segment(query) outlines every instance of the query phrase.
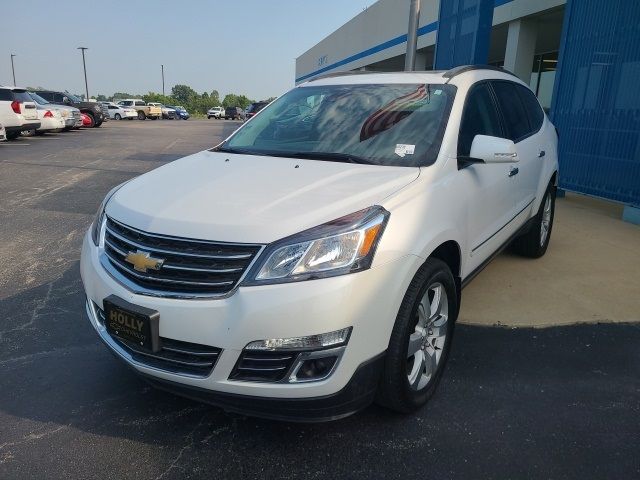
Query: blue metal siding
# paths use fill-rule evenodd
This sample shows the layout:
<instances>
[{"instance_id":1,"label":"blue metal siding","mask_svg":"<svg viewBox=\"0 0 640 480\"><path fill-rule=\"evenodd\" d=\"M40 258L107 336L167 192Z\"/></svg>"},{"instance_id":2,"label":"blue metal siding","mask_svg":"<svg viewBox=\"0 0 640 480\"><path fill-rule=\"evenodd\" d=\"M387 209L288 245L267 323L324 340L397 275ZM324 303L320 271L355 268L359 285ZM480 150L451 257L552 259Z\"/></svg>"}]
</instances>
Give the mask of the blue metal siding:
<instances>
[{"instance_id":1,"label":"blue metal siding","mask_svg":"<svg viewBox=\"0 0 640 480\"><path fill-rule=\"evenodd\" d=\"M551 111L551 116L559 132L559 187L634 205L640 205L640 0L567 0L560 54Z\"/></svg>"},{"instance_id":2,"label":"blue metal siding","mask_svg":"<svg viewBox=\"0 0 640 480\"><path fill-rule=\"evenodd\" d=\"M470 64L487 64L494 0L440 0L438 28L434 64L434 69L448 69L456 66Z\"/></svg>"}]
</instances>

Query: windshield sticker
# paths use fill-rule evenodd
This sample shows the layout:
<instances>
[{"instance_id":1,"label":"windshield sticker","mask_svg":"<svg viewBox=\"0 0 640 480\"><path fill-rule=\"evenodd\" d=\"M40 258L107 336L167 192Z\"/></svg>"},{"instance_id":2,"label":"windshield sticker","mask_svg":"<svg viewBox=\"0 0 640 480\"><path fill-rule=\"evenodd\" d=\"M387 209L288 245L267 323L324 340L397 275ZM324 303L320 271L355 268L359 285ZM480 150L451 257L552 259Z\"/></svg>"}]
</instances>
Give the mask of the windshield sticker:
<instances>
[{"instance_id":1,"label":"windshield sticker","mask_svg":"<svg viewBox=\"0 0 640 480\"><path fill-rule=\"evenodd\" d=\"M397 144L395 148L395 152L398 156L403 157L406 155L413 155L415 150L415 145L403 144Z\"/></svg>"},{"instance_id":2,"label":"windshield sticker","mask_svg":"<svg viewBox=\"0 0 640 480\"><path fill-rule=\"evenodd\" d=\"M441 95L442 91L441 89L438 89L433 92L435 96L436 95Z\"/></svg>"}]
</instances>

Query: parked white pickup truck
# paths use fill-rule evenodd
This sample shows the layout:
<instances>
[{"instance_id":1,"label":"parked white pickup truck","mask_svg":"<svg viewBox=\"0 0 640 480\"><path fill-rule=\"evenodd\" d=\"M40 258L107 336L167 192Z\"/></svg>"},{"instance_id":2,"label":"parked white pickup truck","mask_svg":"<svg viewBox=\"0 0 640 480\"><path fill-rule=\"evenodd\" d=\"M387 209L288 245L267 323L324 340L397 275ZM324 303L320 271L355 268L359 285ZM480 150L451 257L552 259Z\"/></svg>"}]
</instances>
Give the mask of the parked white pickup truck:
<instances>
[{"instance_id":1,"label":"parked white pickup truck","mask_svg":"<svg viewBox=\"0 0 640 480\"><path fill-rule=\"evenodd\" d=\"M81 270L90 322L109 349L154 385L234 411L275 419L330 420L344 417L376 401L398 412L413 412L433 396L449 354L463 288L495 255L508 246L521 255L536 258L546 254L552 229L558 165L556 132L530 88L516 77L498 68L461 67L445 72L361 73L330 75L306 82L275 100L218 146L170 163L112 189L100 207L82 246Z\"/></svg>"}]
</instances>

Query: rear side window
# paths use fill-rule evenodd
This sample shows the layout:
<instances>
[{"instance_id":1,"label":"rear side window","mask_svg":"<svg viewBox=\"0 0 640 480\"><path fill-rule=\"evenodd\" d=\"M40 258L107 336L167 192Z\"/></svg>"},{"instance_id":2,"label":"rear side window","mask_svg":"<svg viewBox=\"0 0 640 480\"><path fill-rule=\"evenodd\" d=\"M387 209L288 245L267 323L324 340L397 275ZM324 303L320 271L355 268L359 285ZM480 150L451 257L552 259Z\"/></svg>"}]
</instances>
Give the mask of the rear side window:
<instances>
[{"instance_id":1,"label":"rear side window","mask_svg":"<svg viewBox=\"0 0 640 480\"><path fill-rule=\"evenodd\" d=\"M56 102L61 103L64 101L64 95L60 94L61 93L57 93L53 95L55 96L54 97Z\"/></svg>"},{"instance_id":2,"label":"rear side window","mask_svg":"<svg viewBox=\"0 0 640 480\"><path fill-rule=\"evenodd\" d=\"M465 104L458 141L458 156L469 156L471 147L473 140L476 135L484 135L502 137L503 134L501 130L499 118L491 93L486 83L481 83L473 86L467 97Z\"/></svg>"},{"instance_id":3,"label":"rear side window","mask_svg":"<svg viewBox=\"0 0 640 480\"><path fill-rule=\"evenodd\" d=\"M515 142L522 140L531 133L527 111L524 106L517 91L517 85L511 82L505 81L496 81L492 82L499 106L502 113L506 130L506 137Z\"/></svg>"},{"instance_id":4,"label":"rear side window","mask_svg":"<svg viewBox=\"0 0 640 480\"><path fill-rule=\"evenodd\" d=\"M27 92L23 90L19 91L15 90L13 92L15 100L21 102L33 102L33 99L29 96Z\"/></svg>"},{"instance_id":5,"label":"rear side window","mask_svg":"<svg viewBox=\"0 0 640 480\"><path fill-rule=\"evenodd\" d=\"M6 89L0 89L0 101L12 101L13 99L12 95L10 90Z\"/></svg>"},{"instance_id":6,"label":"rear side window","mask_svg":"<svg viewBox=\"0 0 640 480\"><path fill-rule=\"evenodd\" d=\"M537 99L532 91L520 85L516 85L517 91L524 105L528 115L531 131L531 133L535 133L541 128L544 118L544 113Z\"/></svg>"},{"instance_id":7,"label":"rear side window","mask_svg":"<svg viewBox=\"0 0 640 480\"><path fill-rule=\"evenodd\" d=\"M136 101L135 104L137 106L145 106L145 103L142 101Z\"/></svg>"}]
</instances>

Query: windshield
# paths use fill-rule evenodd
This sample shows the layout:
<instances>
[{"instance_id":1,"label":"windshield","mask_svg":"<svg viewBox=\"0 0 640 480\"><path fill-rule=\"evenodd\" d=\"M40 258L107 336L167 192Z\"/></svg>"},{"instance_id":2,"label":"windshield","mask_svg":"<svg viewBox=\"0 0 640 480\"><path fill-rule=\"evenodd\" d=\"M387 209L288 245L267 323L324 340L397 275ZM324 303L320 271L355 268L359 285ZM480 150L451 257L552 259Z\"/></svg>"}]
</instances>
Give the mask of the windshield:
<instances>
[{"instance_id":1,"label":"windshield","mask_svg":"<svg viewBox=\"0 0 640 480\"><path fill-rule=\"evenodd\" d=\"M41 105L45 105L50 103L48 101L37 94L33 92L29 92L29 94L33 100L34 101L39 104Z\"/></svg>"},{"instance_id":2,"label":"windshield","mask_svg":"<svg viewBox=\"0 0 640 480\"><path fill-rule=\"evenodd\" d=\"M347 161L397 166L423 166L432 164L436 159L455 93L455 86L440 84L363 84L359 85L320 85L295 88L263 109L260 114L236 132L221 148L225 151L259 155L274 155L336 161Z\"/></svg>"}]
</instances>

